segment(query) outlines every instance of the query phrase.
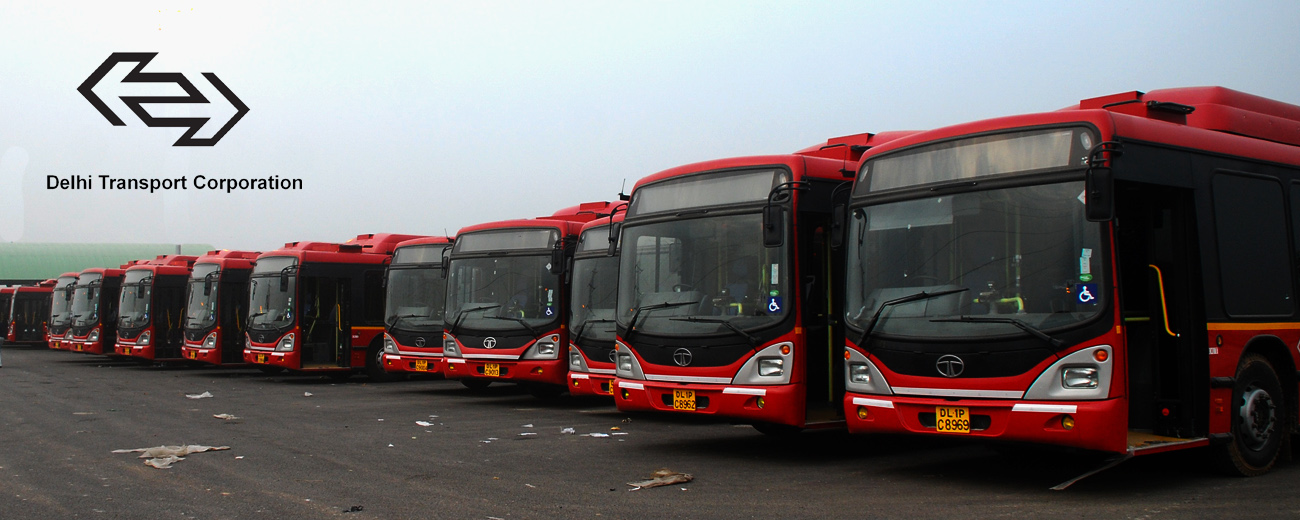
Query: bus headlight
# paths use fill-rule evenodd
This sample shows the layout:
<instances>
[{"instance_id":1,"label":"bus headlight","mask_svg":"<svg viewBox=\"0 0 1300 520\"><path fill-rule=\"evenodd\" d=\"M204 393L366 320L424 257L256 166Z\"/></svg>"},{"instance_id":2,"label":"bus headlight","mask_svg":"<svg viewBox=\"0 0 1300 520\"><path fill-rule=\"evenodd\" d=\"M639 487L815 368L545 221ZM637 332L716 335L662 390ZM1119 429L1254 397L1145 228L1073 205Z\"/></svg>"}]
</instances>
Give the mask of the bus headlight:
<instances>
[{"instance_id":1,"label":"bus headlight","mask_svg":"<svg viewBox=\"0 0 1300 520\"><path fill-rule=\"evenodd\" d=\"M275 349L277 351L292 351L294 347L294 343L295 337L293 333L290 333L282 338L276 346Z\"/></svg>"},{"instance_id":2,"label":"bus headlight","mask_svg":"<svg viewBox=\"0 0 1300 520\"><path fill-rule=\"evenodd\" d=\"M444 341L444 356L449 357L461 357L455 340L451 338L445 338Z\"/></svg>"},{"instance_id":3,"label":"bus headlight","mask_svg":"<svg viewBox=\"0 0 1300 520\"><path fill-rule=\"evenodd\" d=\"M246 333L245 343L244 347L246 348L244 349L251 349L252 345L251 344L251 339Z\"/></svg>"},{"instance_id":4,"label":"bus headlight","mask_svg":"<svg viewBox=\"0 0 1300 520\"><path fill-rule=\"evenodd\" d=\"M100 337L100 329L96 328L92 330L87 339L87 341L92 342L98 341Z\"/></svg>"},{"instance_id":5,"label":"bus headlight","mask_svg":"<svg viewBox=\"0 0 1300 520\"><path fill-rule=\"evenodd\" d=\"M144 331L139 337L137 341L138 345L147 346L151 343L151 331Z\"/></svg>"},{"instance_id":6,"label":"bus headlight","mask_svg":"<svg viewBox=\"0 0 1300 520\"><path fill-rule=\"evenodd\" d=\"M866 364L858 363L853 363L849 365L849 376L850 382L860 384L871 384L871 379L870 370Z\"/></svg>"},{"instance_id":7,"label":"bus headlight","mask_svg":"<svg viewBox=\"0 0 1300 520\"><path fill-rule=\"evenodd\" d=\"M1099 387L1099 378L1097 369L1094 367L1066 367L1061 371L1062 387L1076 389L1093 389Z\"/></svg>"},{"instance_id":8,"label":"bus headlight","mask_svg":"<svg viewBox=\"0 0 1300 520\"><path fill-rule=\"evenodd\" d=\"M558 343L560 339L558 335L550 335L536 341L533 346L526 351L522 357L524 359L558 359Z\"/></svg>"},{"instance_id":9,"label":"bus headlight","mask_svg":"<svg viewBox=\"0 0 1300 520\"><path fill-rule=\"evenodd\" d=\"M383 342L384 348L385 353L393 355L399 355L400 353L395 342L389 335L385 334Z\"/></svg>"},{"instance_id":10,"label":"bus headlight","mask_svg":"<svg viewBox=\"0 0 1300 520\"><path fill-rule=\"evenodd\" d=\"M779 358L760 358L758 365L758 372L760 376L779 376L783 374L784 360Z\"/></svg>"},{"instance_id":11,"label":"bus headlight","mask_svg":"<svg viewBox=\"0 0 1300 520\"><path fill-rule=\"evenodd\" d=\"M632 372L633 368L632 355L624 353L618 353L617 356L618 366L618 370L626 372Z\"/></svg>"},{"instance_id":12,"label":"bus headlight","mask_svg":"<svg viewBox=\"0 0 1300 520\"><path fill-rule=\"evenodd\" d=\"M570 345L569 352L569 368L571 371L586 372L586 367L582 356L576 347Z\"/></svg>"},{"instance_id":13,"label":"bus headlight","mask_svg":"<svg viewBox=\"0 0 1300 520\"><path fill-rule=\"evenodd\" d=\"M208 334L203 343L203 348L207 349L211 349L215 348L217 339L215 332Z\"/></svg>"}]
</instances>

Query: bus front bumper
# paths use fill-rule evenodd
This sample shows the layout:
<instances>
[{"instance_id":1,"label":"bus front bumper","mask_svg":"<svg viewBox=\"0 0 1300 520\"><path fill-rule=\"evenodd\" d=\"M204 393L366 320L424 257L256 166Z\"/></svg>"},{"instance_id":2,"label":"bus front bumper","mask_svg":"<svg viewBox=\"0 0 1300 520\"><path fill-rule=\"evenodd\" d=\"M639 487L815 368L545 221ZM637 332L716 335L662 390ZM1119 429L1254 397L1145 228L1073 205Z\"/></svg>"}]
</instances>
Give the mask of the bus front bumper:
<instances>
[{"instance_id":1,"label":"bus front bumper","mask_svg":"<svg viewBox=\"0 0 1300 520\"><path fill-rule=\"evenodd\" d=\"M209 364L218 365L222 364L222 353L220 347L216 347L208 349L200 348L202 343L196 342L192 343L187 341L182 347L182 357L187 360L197 361Z\"/></svg>"},{"instance_id":2,"label":"bus front bumper","mask_svg":"<svg viewBox=\"0 0 1300 520\"><path fill-rule=\"evenodd\" d=\"M570 394L576 396L583 395L614 396L616 392L615 387L615 378L611 375L607 375L591 373L583 373L570 371L568 374L569 383L568 387Z\"/></svg>"},{"instance_id":3,"label":"bus front bumper","mask_svg":"<svg viewBox=\"0 0 1300 520\"><path fill-rule=\"evenodd\" d=\"M703 414L746 421L771 423L801 427L805 426L805 408L804 395L797 385L746 386L657 382L641 380L615 379L616 406L621 411L652 411ZM681 395L681 391L690 392L689 398Z\"/></svg>"},{"instance_id":4,"label":"bus front bumper","mask_svg":"<svg viewBox=\"0 0 1300 520\"><path fill-rule=\"evenodd\" d=\"M516 383L526 382L548 384L563 386L567 383L567 366L563 359L555 360L481 360L451 357L446 357L443 363L443 375L450 379L476 378L488 381L517 382ZM496 375L492 376L494 366Z\"/></svg>"},{"instance_id":5,"label":"bus front bumper","mask_svg":"<svg viewBox=\"0 0 1300 520\"><path fill-rule=\"evenodd\" d=\"M441 372L442 357L436 356L395 355L386 353L383 356L383 363L382 367L387 373L437 374Z\"/></svg>"},{"instance_id":6,"label":"bus front bumper","mask_svg":"<svg viewBox=\"0 0 1300 520\"><path fill-rule=\"evenodd\" d=\"M867 395L846 393L844 400L845 416L850 433L924 434L957 437L975 437L1003 441L1033 443L1121 453L1127 451L1127 406L1123 399L1111 399L1099 401L1041 401L962 399L953 400L918 397ZM951 409L965 409L962 413L969 416L969 433L938 432L935 418Z\"/></svg>"}]
</instances>

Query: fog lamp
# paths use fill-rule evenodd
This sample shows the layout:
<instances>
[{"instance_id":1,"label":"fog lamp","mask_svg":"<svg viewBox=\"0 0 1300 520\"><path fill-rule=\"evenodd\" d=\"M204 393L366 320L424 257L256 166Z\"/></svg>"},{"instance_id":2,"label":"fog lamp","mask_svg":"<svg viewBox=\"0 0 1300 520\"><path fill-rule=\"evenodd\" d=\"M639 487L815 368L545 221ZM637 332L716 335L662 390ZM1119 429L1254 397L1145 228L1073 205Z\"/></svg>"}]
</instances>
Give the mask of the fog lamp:
<instances>
[{"instance_id":1,"label":"fog lamp","mask_svg":"<svg viewBox=\"0 0 1300 520\"><path fill-rule=\"evenodd\" d=\"M861 420L865 420L869 417L869 413L866 407L859 406L857 409L857 417Z\"/></svg>"},{"instance_id":2,"label":"fog lamp","mask_svg":"<svg viewBox=\"0 0 1300 520\"><path fill-rule=\"evenodd\" d=\"M1071 416L1067 415L1062 418L1061 423L1062 428L1066 430L1070 430L1074 428L1075 424L1075 420Z\"/></svg>"}]
</instances>

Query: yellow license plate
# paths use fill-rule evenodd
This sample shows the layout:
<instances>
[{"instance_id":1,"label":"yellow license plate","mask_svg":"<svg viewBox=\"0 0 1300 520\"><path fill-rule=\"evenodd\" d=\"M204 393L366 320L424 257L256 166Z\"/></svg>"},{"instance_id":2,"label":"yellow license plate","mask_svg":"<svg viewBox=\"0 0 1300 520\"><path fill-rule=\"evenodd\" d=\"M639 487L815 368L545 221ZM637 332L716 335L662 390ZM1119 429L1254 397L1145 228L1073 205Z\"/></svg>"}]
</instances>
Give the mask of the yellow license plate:
<instances>
[{"instance_id":1,"label":"yellow license plate","mask_svg":"<svg viewBox=\"0 0 1300 520\"><path fill-rule=\"evenodd\" d=\"M953 433L970 433L970 416L968 408L964 407L952 407L938 406L936 409L936 429L938 432Z\"/></svg>"},{"instance_id":2,"label":"yellow license plate","mask_svg":"<svg viewBox=\"0 0 1300 520\"><path fill-rule=\"evenodd\" d=\"M198 355L198 351L189 351L188 353L190 358L193 359L197 359Z\"/></svg>"},{"instance_id":3,"label":"yellow license plate","mask_svg":"<svg viewBox=\"0 0 1300 520\"><path fill-rule=\"evenodd\" d=\"M414 362L414 369L417 371L428 371L428 360L418 360Z\"/></svg>"},{"instance_id":4,"label":"yellow license plate","mask_svg":"<svg viewBox=\"0 0 1300 520\"><path fill-rule=\"evenodd\" d=\"M602 390L609 395L614 395L614 385L612 381L607 383L602 383Z\"/></svg>"},{"instance_id":5,"label":"yellow license plate","mask_svg":"<svg viewBox=\"0 0 1300 520\"><path fill-rule=\"evenodd\" d=\"M267 356L266 354L258 353L260 354L256 354L256 362L259 363L266 363L267 361Z\"/></svg>"},{"instance_id":6,"label":"yellow license plate","mask_svg":"<svg viewBox=\"0 0 1300 520\"><path fill-rule=\"evenodd\" d=\"M484 375L490 377L500 377L500 365L493 363L489 363L484 365Z\"/></svg>"},{"instance_id":7,"label":"yellow license plate","mask_svg":"<svg viewBox=\"0 0 1300 520\"><path fill-rule=\"evenodd\" d=\"M685 390L675 389L673 392L673 410L692 411L696 411L696 405L695 392L692 390Z\"/></svg>"}]
</instances>

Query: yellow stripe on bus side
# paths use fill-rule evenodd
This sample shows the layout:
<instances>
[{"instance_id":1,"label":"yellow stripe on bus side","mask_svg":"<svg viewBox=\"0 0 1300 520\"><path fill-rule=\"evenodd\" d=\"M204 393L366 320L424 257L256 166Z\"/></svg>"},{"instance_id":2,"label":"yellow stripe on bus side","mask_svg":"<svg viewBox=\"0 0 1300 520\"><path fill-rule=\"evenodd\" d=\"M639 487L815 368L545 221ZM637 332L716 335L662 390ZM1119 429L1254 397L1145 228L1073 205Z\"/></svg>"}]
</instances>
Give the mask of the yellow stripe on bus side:
<instances>
[{"instance_id":1,"label":"yellow stripe on bus side","mask_svg":"<svg viewBox=\"0 0 1300 520\"><path fill-rule=\"evenodd\" d=\"M1296 330L1300 329L1300 323L1282 322L1284 323L1207 323L1207 330L1212 331L1240 331L1263 330Z\"/></svg>"},{"instance_id":2,"label":"yellow stripe on bus side","mask_svg":"<svg viewBox=\"0 0 1300 520\"><path fill-rule=\"evenodd\" d=\"M362 326L354 326L350 328L353 330L371 330L382 331L384 327Z\"/></svg>"}]
</instances>

